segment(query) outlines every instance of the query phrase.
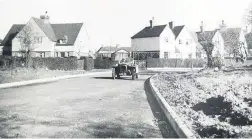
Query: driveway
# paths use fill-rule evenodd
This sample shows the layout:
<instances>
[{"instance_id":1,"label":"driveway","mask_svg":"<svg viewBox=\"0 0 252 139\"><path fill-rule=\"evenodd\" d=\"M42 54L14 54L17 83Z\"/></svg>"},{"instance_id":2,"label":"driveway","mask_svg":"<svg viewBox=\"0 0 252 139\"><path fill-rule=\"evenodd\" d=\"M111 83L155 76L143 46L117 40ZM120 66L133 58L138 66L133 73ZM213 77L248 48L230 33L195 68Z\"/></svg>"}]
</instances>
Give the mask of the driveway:
<instances>
[{"instance_id":1,"label":"driveway","mask_svg":"<svg viewBox=\"0 0 252 139\"><path fill-rule=\"evenodd\" d=\"M57 82L45 84L16 88L4 89L0 90L0 137L59 137L76 138L80 137L89 138L100 138L114 137L118 138L122 137L126 138L141 137L147 138L172 137L176 137L163 115L160 111L152 97L148 92L147 79L151 76L143 73L138 80L132 81L130 76L123 79L113 80L111 78L111 74L107 74L96 76L90 76L78 78L63 80Z\"/></svg>"}]
</instances>

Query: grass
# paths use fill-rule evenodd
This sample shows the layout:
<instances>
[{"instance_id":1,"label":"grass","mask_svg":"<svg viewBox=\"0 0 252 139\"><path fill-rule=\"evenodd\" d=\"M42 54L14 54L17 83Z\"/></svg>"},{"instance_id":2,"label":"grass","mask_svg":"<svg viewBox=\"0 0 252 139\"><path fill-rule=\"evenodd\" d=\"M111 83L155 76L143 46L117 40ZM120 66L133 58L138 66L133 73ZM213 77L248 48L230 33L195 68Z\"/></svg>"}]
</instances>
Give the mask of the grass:
<instances>
[{"instance_id":1,"label":"grass","mask_svg":"<svg viewBox=\"0 0 252 139\"><path fill-rule=\"evenodd\" d=\"M167 101L174 109L179 116L183 119L186 124L197 136L211 138L221 138L225 137L229 138L240 137L238 138L252 137L252 79L251 81L252 71L246 71L222 72L223 71L215 72L212 70L202 70L202 71L193 73L179 74L169 73L167 72L153 77L153 82Z\"/></svg>"},{"instance_id":2,"label":"grass","mask_svg":"<svg viewBox=\"0 0 252 139\"><path fill-rule=\"evenodd\" d=\"M48 70L44 68L37 69L29 68L17 68L15 69L10 69L0 70L0 84L5 83L15 82L20 81L36 79L52 77L62 76L64 75L68 75L83 74L87 72L85 71L76 71L78 70L73 71L55 70Z\"/></svg>"}]
</instances>

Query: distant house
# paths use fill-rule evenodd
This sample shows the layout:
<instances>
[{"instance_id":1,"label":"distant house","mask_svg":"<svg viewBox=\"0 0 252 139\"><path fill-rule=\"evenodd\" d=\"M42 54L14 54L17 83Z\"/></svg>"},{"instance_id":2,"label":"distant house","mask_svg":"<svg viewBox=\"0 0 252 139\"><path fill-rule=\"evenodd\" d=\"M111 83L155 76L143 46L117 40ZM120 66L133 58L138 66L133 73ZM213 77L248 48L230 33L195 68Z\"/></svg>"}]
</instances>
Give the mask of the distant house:
<instances>
[{"instance_id":1,"label":"distant house","mask_svg":"<svg viewBox=\"0 0 252 139\"><path fill-rule=\"evenodd\" d=\"M9 31L5 37L1 45L3 46L3 55L21 56L20 50L22 49L20 41L20 38L24 38L23 34L25 33L27 29L30 29L32 33L32 40L33 46L31 50L31 55L34 57L63 57L74 56L78 57L83 56L87 56L89 51L89 42L88 37L83 26L83 23L73 23L51 24L49 21L49 16L46 14L40 16L40 19L33 17L29 20L27 24L13 24Z\"/></svg>"},{"instance_id":2,"label":"distant house","mask_svg":"<svg viewBox=\"0 0 252 139\"><path fill-rule=\"evenodd\" d=\"M154 58L174 58L176 57L175 50L175 36L169 25L160 25L154 26L153 24L153 20L150 20L150 26L148 26L144 28L133 36L131 38L131 45L133 53L136 53L133 55L138 55L139 59Z\"/></svg>"},{"instance_id":3,"label":"distant house","mask_svg":"<svg viewBox=\"0 0 252 139\"><path fill-rule=\"evenodd\" d=\"M248 48L248 52L251 57L252 55L252 32L249 33L245 35L247 36L245 36Z\"/></svg>"},{"instance_id":4,"label":"distant house","mask_svg":"<svg viewBox=\"0 0 252 139\"><path fill-rule=\"evenodd\" d=\"M132 51L141 57L140 59L145 59L149 57L152 58L188 58L193 57L191 58L196 58L196 45L197 43L193 37L192 34L185 25L181 26L173 26L173 22L169 22L169 24L153 26L153 20L150 20L150 26L148 26L143 29L137 33L133 36L131 38Z\"/></svg>"},{"instance_id":5,"label":"distant house","mask_svg":"<svg viewBox=\"0 0 252 139\"><path fill-rule=\"evenodd\" d=\"M243 29L241 28L225 28L220 30L222 36L223 36L225 48L225 57L234 57L234 50L236 50L244 56L242 57L247 57L248 53L248 47L247 42L245 37L245 33Z\"/></svg>"},{"instance_id":6,"label":"distant house","mask_svg":"<svg viewBox=\"0 0 252 139\"><path fill-rule=\"evenodd\" d=\"M101 47L97 52L97 57L99 57L104 58L104 57L108 58L112 58L114 60L122 61L120 60L124 59L124 60L130 57L131 55L131 47Z\"/></svg>"},{"instance_id":7,"label":"distant house","mask_svg":"<svg viewBox=\"0 0 252 139\"><path fill-rule=\"evenodd\" d=\"M201 50L202 53L198 55L200 56L198 57L205 58L206 56L206 55L204 51L203 50L202 52L203 48L202 44L201 43L206 41L210 42L214 44L214 48L212 54L213 56L217 56L217 54L220 54L221 57L224 58L224 52L225 54L224 47L224 40L219 30L218 29L210 31L203 31L203 29L202 27L200 32L197 32L197 36L199 44L198 45L198 50ZM199 47L202 47L201 49Z\"/></svg>"},{"instance_id":8,"label":"distant house","mask_svg":"<svg viewBox=\"0 0 252 139\"><path fill-rule=\"evenodd\" d=\"M187 58L191 58L195 59L196 57L196 52L197 40L192 31L189 30L185 25L179 26L177 26L173 27L173 22L170 22L169 25L173 32L175 36L175 48L176 58L183 58L183 59Z\"/></svg>"}]
</instances>

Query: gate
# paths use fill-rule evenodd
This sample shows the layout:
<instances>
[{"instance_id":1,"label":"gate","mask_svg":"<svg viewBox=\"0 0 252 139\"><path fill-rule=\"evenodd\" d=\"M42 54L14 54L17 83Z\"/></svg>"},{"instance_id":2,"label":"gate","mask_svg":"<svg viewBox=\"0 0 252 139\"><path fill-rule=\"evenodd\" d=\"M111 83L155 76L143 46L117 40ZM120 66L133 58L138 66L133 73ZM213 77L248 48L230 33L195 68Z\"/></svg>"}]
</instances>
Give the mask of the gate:
<instances>
[{"instance_id":1,"label":"gate","mask_svg":"<svg viewBox=\"0 0 252 139\"><path fill-rule=\"evenodd\" d=\"M138 65L140 69L147 69L147 59L150 58L159 58L160 56L160 52L158 51L151 51L149 52L132 52L132 57L137 65Z\"/></svg>"}]
</instances>

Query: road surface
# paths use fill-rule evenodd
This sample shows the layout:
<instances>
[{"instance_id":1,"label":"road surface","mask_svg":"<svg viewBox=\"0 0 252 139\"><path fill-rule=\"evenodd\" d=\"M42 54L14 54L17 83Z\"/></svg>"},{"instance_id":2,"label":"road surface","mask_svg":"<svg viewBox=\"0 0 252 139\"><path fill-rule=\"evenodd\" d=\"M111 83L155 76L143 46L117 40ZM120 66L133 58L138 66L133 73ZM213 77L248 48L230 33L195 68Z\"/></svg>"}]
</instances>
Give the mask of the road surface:
<instances>
[{"instance_id":1,"label":"road surface","mask_svg":"<svg viewBox=\"0 0 252 139\"><path fill-rule=\"evenodd\" d=\"M62 80L57 82L24 87L4 89L0 90L0 137L4 138L9 137L50 137L54 138L59 137L76 138L83 137L87 138L91 137L100 138L98 137L106 138L113 137L118 138L122 137L127 138L142 137L147 138L176 137L163 115L160 111L152 97L148 92L147 80L151 75L141 75L138 80L132 81L130 76L122 79L111 80L111 74L105 74L103 75L91 76Z\"/></svg>"}]
</instances>

